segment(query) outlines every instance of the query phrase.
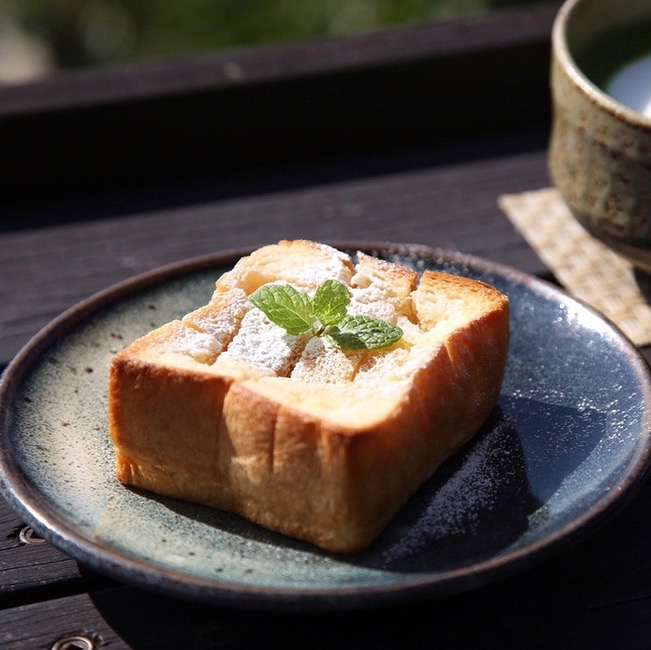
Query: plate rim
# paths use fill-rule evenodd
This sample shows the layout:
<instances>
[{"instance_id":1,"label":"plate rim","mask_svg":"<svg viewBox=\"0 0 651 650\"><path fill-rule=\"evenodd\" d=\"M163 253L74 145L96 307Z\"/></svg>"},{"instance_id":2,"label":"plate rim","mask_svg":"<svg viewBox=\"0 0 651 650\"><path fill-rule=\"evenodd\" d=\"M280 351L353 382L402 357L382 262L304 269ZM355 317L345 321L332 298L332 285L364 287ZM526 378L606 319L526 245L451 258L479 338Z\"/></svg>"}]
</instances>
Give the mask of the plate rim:
<instances>
[{"instance_id":1,"label":"plate rim","mask_svg":"<svg viewBox=\"0 0 651 650\"><path fill-rule=\"evenodd\" d=\"M545 537L503 554L449 570L412 575L406 580L391 584L337 587L279 587L240 583L217 578L206 578L152 565L143 560L128 557L80 534L73 527L58 519L57 514L26 481L17 460L11 454L10 413L13 399L24 378L44 350L55 340L103 308L137 292L189 274L231 265L258 247L242 247L181 260L140 273L93 294L64 311L33 336L11 361L0 379L0 491L15 512L42 537L73 558L97 571L127 583L169 595L218 604L257 609L305 611L344 610L409 601L425 596L443 596L483 586L537 564L562 548L569 547L605 523L630 502L651 472L651 430L637 440L631 460L625 465L615 486L577 517ZM644 357L615 324L589 305L548 281L506 265L469 254L418 244L364 241L326 241L330 245L341 250L389 253L470 267L484 273L499 275L546 297L575 303L609 325L618 348L643 384L642 400L651 402L651 368ZM643 424L651 429L651 413L643 413Z\"/></svg>"}]
</instances>

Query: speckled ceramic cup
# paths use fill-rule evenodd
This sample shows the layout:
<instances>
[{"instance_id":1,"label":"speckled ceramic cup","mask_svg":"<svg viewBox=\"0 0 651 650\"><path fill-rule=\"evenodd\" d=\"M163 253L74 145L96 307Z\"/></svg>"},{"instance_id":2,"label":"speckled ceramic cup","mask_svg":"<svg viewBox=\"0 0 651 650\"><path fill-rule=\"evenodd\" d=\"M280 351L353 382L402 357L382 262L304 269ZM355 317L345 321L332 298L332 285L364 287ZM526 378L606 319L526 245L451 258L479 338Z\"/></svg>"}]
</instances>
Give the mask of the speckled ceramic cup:
<instances>
[{"instance_id":1,"label":"speckled ceramic cup","mask_svg":"<svg viewBox=\"0 0 651 650\"><path fill-rule=\"evenodd\" d=\"M590 62L592 56L600 59L602 65L612 58L620 55L614 51L622 44L638 42L634 39L606 37L618 30L635 29L646 23L651 31L651 0L568 0L560 10L553 27L551 83L553 102L553 124L549 154L550 175L577 220L592 234L628 258L637 266L651 273L651 119L621 104L600 89Z\"/></svg>"}]
</instances>

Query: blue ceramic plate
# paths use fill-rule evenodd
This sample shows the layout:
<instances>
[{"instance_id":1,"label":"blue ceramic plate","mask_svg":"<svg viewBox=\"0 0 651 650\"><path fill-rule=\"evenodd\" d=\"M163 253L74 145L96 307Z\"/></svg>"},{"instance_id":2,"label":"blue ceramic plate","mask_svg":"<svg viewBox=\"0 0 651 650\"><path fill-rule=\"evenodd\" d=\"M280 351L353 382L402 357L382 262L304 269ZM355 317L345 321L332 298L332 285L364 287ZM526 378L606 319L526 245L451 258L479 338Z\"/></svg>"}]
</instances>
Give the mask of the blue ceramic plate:
<instances>
[{"instance_id":1,"label":"blue ceramic plate","mask_svg":"<svg viewBox=\"0 0 651 650\"><path fill-rule=\"evenodd\" d=\"M492 416L468 447L442 467L412 498L368 551L353 557L336 556L262 529L233 515L125 488L113 478L113 451L107 435L106 404L107 373L112 354L138 336L209 301L215 278L234 264L243 251L183 263L138 277L93 297L64 314L34 338L7 369L0 393L0 466L5 495L21 517L41 535L86 565L125 581L169 593L218 603L285 608L340 608L364 606L475 587L536 562L590 530L624 504L644 478L651 456L651 379L647 363L612 325L556 288L513 270L458 254L405 245L338 246L366 251L413 267L442 269L487 281L510 296L512 341L502 394Z\"/></svg>"}]
</instances>

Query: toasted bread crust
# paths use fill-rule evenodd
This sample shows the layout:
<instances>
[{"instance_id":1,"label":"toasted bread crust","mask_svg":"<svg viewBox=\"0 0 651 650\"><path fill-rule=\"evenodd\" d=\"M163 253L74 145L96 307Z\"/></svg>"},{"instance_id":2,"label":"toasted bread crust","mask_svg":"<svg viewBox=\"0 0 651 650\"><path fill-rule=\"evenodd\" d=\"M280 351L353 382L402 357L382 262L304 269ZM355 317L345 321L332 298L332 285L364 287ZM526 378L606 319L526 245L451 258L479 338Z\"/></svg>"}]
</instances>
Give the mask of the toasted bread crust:
<instances>
[{"instance_id":1,"label":"toasted bread crust","mask_svg":"<svg viewBox=\"0 0 651 650\"><path fill-rule=\"evenodd\" d=\"M109 387L109 431L116 450L116 476L122 483L234 512L262 525L338 553L356 553L370 544L411 494L451 455L471 438L488 416L499 395L508 347L508 300L497 289L470 279L426 271L420 279L410 270L360 254L356 269L348 258L321 245L298 241L261 249L259 266L253 253L217 282L217 293L237 290L253 291L262 276L268 281L270 270L278 268L288 250L295 263L305 263L302 282L321 282L303 258L316 256L328 270L339 269L355 297L355 289L380 288L405 328L404 340L381 352L349 352L350 363L333 362L333 378L306 365L294 378L257 368L256 359L231 362L220 350L215 359L195 353L206 346L200 320L215 321L203 311L187 322L175 321L133 343L113 358ZM363 296L358 308L366 309Z\"/></svg>"}]
</instances>

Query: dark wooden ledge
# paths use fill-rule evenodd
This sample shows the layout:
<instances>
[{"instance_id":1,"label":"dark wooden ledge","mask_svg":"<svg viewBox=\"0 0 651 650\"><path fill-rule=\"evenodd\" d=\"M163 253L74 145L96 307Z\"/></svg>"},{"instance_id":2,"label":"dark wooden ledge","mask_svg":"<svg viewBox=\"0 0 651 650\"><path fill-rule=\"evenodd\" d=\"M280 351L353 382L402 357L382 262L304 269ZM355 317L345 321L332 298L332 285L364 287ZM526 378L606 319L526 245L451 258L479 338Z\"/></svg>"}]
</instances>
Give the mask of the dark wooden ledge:
<instances>
[{"instance_id":1,"label":"dark wooden ledge","mask_svg":"<svg viewBox=\"0 0 651 650\"><path fill-rule=\"evenodd\" d=\"M547 85L550 32L558 1L523 9L497 12L456 22L266 48L247 49L115 67L64 72L35 83L0 88L0 140L11 161L0 181L0 194L34 192L66 186L105 185L136 179L169 178L202 172L301 161L317 157L377 151L451 140L460 136L545 123L550 112Z\"/></svg>"}]
</instances>

